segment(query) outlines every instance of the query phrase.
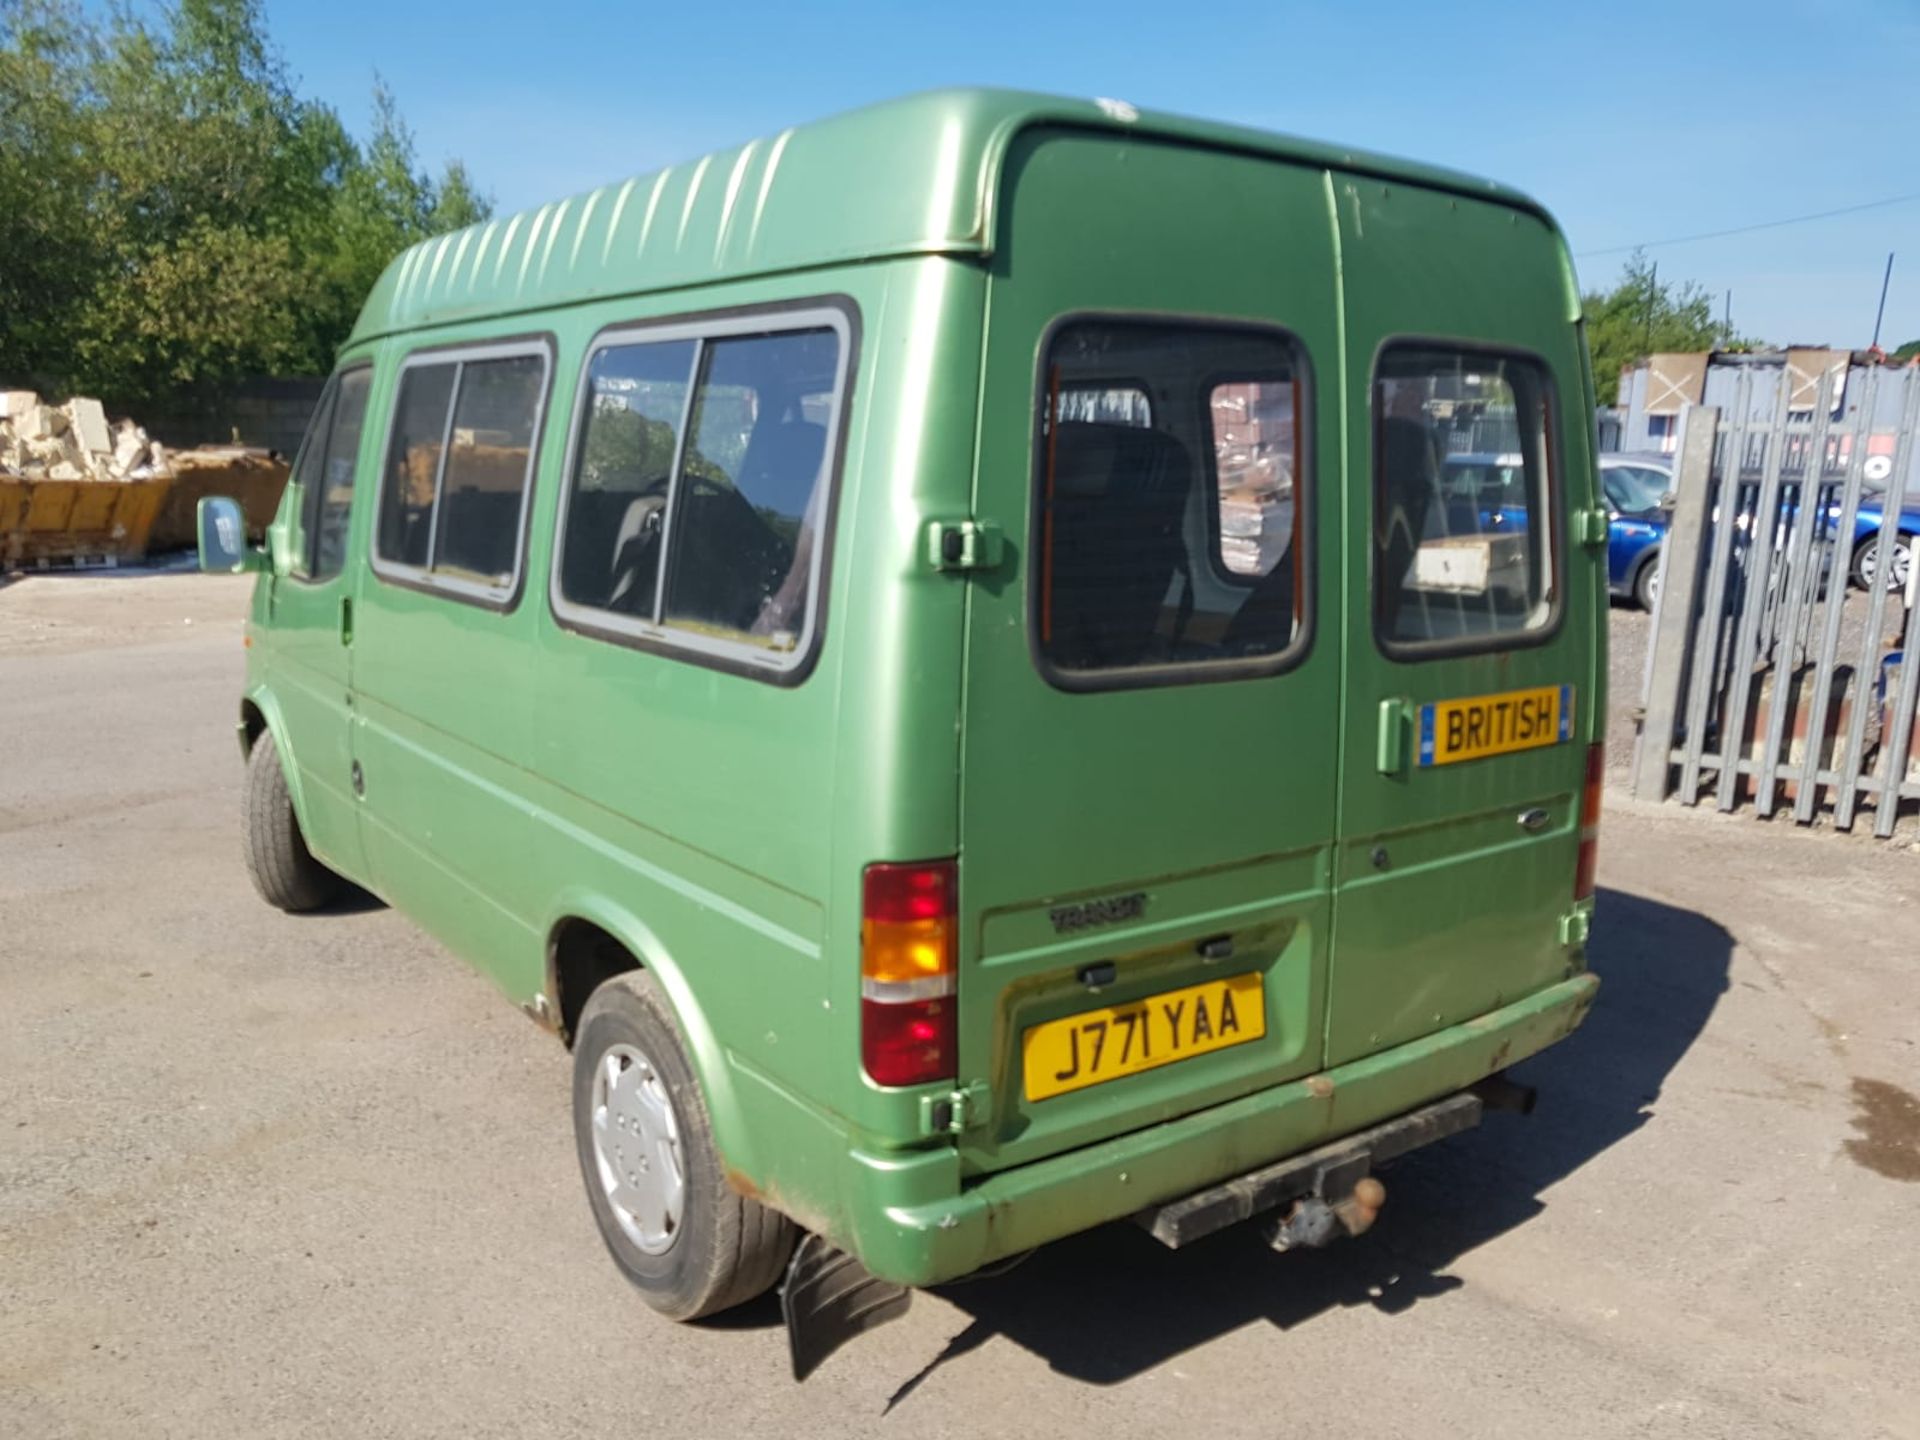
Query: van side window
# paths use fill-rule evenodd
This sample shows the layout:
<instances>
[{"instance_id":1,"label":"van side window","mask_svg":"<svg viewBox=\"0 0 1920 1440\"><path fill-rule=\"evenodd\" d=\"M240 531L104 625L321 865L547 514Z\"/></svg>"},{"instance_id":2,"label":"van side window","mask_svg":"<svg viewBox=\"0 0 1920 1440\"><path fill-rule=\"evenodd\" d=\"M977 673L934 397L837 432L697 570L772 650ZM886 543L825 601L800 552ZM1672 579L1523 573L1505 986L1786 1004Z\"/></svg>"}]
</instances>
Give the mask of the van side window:
<instances>
[{"instance_id":1,"label":"van side window","mask_svg":"<svg viewBox=\"0 0 1920 1440\"><path fill-rule=\"evenodd\" d=\"M402 374L387 459L387 474L378 515L375 558L422 569L427 566L436 498L440 456L457 372L456 364L412 366Z\"/></svg>"},{"instance_id":2,"label":"van side window","mask_svg":"<svg viewBox=\"0 0 1920 1440\"><path fill-rule=\"evenodd\" d=\"M589 356L569 489L564 496L553 588L555 615L578 627L707 653L757 667L792 668L810 641L824 535L830 468L845 382L849 338L843 314L835 310L677 324L605 335Z\"/></svg>"},{"instance_id":3,"label":"van side window","mask_svg":"<svg viewBox=\"0 0 1920 1440\"><path fill-rule=\"evenodd\" d=\"M358 455L371 385L372 367L362 365L338 376L324 447L315 466L303 476L302 503L308 507L304 536L310 549L307 577L319 583L339 575L344 567L348 524Z\"/></svg>"},{"instance_id":4,"label":"van side window","mask_svg":"<svg viewBox=\"0 0 1920 1440\"><path fill-rule=\"evenodd\" d=\"M294 461L287 487L296 505L291 513L297 528L293 537L292 576L303 580L314 580L314 554L316 514L322 487L320 482L339 388L338 376L329 380L322 393Z\"/></svg>"},{"instance_id":5,"label":"van side window","mask_svg":"<svg viewBox=\"0 0 1920 1440\"><path fill-rule=\"evenodd\" d=\"M1389 654L1495 648L1548 629L1555 621L1554 549L1559 523L1550 486L1551 382L1542 365L1528 357L1421 344L1388 347L1379 358L1374 387L1375 522L1375 630ZM1493 453L1473 449L1490 434L1505 448Z\"/></svg>"},{"instance_id":6,"label":"van side window","mask_svg":"<svg viewBox=\"0 0 1920 1440\"><path fill-rule=\"evenodd\" d=\"M838 337L828 329L717 340L709 346L671 520L664 621L784 651L794 650L806 619L806 591L820 526L827 427L837 365Z\"/></svg>"},{"instance_id":7,"label":"van side window","mask_svg":"<svg viewBox=\"0 0 1920 1440\"><path fill-rule=\"evenodd\" d=\"M483 600L504 601L518 583L522 527L546 387L548 360L544 346L519 345L424 357L408 363L401 375L376 522L374 554L376 572Z\"/></svg>"},{"instance_id":8,"label":"van side window","mask_svg":"<svg viewBox=\"0 0 1920 1440\"><path fill-rule=\"evenodd\" d=\"M1308 581L1303 524L1303 358L1291 337L1267 327L1104 319L1069 322L1056 328L1044 365L1033 591L1039 656L1053 679L1074 689L1131 683L1174 666L1165 678L1209 678L1220 666L1269 672L1299 652L1306 636ZM1140 400L1116 402L1130 391Z\"/></svg>"},{"instance_id":9,"label":"van side window","mask_svg":"<svg viewBox=\"0 0 1920 1440\"><path fill-rule=\"evenodd\" d=\"M675 463L697 347L691 339L659 343L611 346L595 352L587 367L586 409L572 491L568 501L558 577L559 594L572 604L651 618L654 612L667 498Z\"/></svg>"}]
</instances>

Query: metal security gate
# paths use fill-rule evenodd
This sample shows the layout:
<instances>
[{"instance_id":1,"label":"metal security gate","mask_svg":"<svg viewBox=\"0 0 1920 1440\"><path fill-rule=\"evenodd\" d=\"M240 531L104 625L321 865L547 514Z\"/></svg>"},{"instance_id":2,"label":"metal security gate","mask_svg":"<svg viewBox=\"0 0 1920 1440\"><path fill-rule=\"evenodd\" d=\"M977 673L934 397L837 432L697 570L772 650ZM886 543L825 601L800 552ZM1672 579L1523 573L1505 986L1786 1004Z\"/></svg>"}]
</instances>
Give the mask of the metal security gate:
<instances>
[{"instance_id":1,"label":"metal security gate","mask_svg":"<svg viewBox=\"0 0 1920 1440\"><path fill-rule=\"evenodd\" d=\"M1920 628L1912 621L1920 594L1920 561L1915 554L1919 505L1920 369L1873 365L1824 375L1811 409L1794 409L1793 387L1783 380L1768 395L1751 370L1741 372L1733 405L1683 410L1673 521L1663 553L1634 769L1635 794L1770 816L1787 810L1800 825L1824 816L1845 830L1871 810L1875 836L1892 837L1903 816L1920 814Z\"/></svg>"}]
</instances>

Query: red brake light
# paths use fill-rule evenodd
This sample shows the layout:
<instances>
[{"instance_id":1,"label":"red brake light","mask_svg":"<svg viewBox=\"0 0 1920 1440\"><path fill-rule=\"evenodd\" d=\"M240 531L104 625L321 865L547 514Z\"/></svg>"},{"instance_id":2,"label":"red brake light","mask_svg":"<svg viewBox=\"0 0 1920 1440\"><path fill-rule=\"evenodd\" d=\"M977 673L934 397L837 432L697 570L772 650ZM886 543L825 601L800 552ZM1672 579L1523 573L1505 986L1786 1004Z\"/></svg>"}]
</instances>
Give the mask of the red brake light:
<instances>
[{"instance_id":1,"label":"red brake light","mask_svg":"<svg viewBox=\"0 0 1920 1440\"><path fill-rule=\"evenodd\" d=\"M1590 746L1587 753L1580 819L1580 834L1574 891L1575 900L1584 900L1594 895L1596 879L1598 827L1601 813L1604 776L1604 745L1597 743Z\"/></svg>"},{"instance_id":2,"label":"red brake light","mask_svg":"<svg viewBox=\"0 0 1920 1440\"><path fill-rule=\"evenodd\" d=\"M952 860L927 864L900 864L884 863L869 865L863 875L863 922L910 922L944 918L955 914L956 865Z\"/></svg>"},{"instance_id":3,"label":"red brake light","mask_svg":"<svg viewBox=\"0 0 1920 1440\"><path fill-rule=\"evenodd\" d=\"M867 997L862 1000L862 1060L868 1076L878 1085L894 1087L919 1085L954 1078L957 1037L953 997L886 1004Z\"/></svg>"},{"instance_id":4,"label":"red brake light","mask_svg":"<svg viewBox=\"0 0 1920 1440\"><path fill-rule=\"evenodd\" d=\"M957 862L950 860L915 864L874 864L864 871L862 919L862 1060L867 1073L875 1083L887 1086L917 1085L954 1077L957 1067L955 976L957 965Z\"/></svg>"}]
</instances>

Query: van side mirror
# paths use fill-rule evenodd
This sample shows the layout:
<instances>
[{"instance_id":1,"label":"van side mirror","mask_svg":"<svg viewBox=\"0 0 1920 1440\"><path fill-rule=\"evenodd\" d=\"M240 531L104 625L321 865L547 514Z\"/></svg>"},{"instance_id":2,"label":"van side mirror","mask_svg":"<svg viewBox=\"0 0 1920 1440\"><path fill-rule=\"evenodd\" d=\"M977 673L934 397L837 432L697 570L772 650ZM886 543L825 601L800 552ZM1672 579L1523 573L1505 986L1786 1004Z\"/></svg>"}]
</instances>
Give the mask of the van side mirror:
<instances>
[{"instance_id":1,"label":"van side mirror","mask_svg":"<svg viewBox=\"0 0 1920 1440\"><path fill-rule=\"evenodd\" d=\"M1673 510L1677 504L1677 492L1669 490L1660 495L1659 507L1664 510Z\"/></svg>"},{"instance_id":2,"label":"van side mirror","mask_svg":"<svg viewBox=\"0 0 1920 1440\"><path fill-rule=\"evenodd\" d=\"M239 573L265 570L269 567L265 551L247 546L244 514L239 504L229 497L205 497L198 502L197 513L198 554L201 571L208 573Z\"/></svg>"}]
</instances>

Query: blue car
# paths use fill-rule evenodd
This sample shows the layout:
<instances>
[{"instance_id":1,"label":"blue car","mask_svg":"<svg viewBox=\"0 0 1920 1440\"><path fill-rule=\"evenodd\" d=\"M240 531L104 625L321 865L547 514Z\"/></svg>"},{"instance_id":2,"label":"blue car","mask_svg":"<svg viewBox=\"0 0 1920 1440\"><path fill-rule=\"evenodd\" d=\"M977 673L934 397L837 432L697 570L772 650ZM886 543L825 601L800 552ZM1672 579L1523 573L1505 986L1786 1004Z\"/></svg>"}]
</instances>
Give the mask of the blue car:
<instances>
[{"instance_id":1,"label":"blue car","mask_svg":"<svg viewBox=\"0 0 1920 1440\"><path fill-rule=\"evenodd\" d=\"M1887 493L1884 482L1867 481L1863 486L1857 510L1850 550L1850 575L1855 585L1862 589L1871 589L1877 558L1877 539L1886 509ZM1897 528L1887 582L1889 588L1904 591L1912 571L1917 543L1920 539L1920 496L1913 496L1903 505L1895 522ZM1837 525L1842 510L1837 494L1828 511Z\"/></svg>"},{"instance_id":2,"label":"blue car","mask_svg":"<svg viewBox=\"0 0 1920 1440\"><path fill-rule=\"evenodd\" d=\"M1629 597L1642 608L1651 611L1658 591L1660 550L1669 531L1671 516L1666 504L1674 483L1669 461L1663 458L1603 454L1598 465L1609 516L1608 566L1610 591L1617 596Z\"/></svg>"},{"instance_id":3,"label":"blue car","mask_svg":"<svg viewBox=\"0 0 1920 1440\"><path fill-rule=\"evenodd\" d=\"M1659 550L1668 532L1670 517L1663 503L1672 485L1670 462L1664 457L1601 455L1601 478L1609 513L1608 571L1610 592L1650 610L1657 592ZM1522 457L1513 454L1467 453L1447 457L1443 479L1447 534L1524 533L1528 513L1520 489L1526 481Z\"/></svg>"}]
</instances>

